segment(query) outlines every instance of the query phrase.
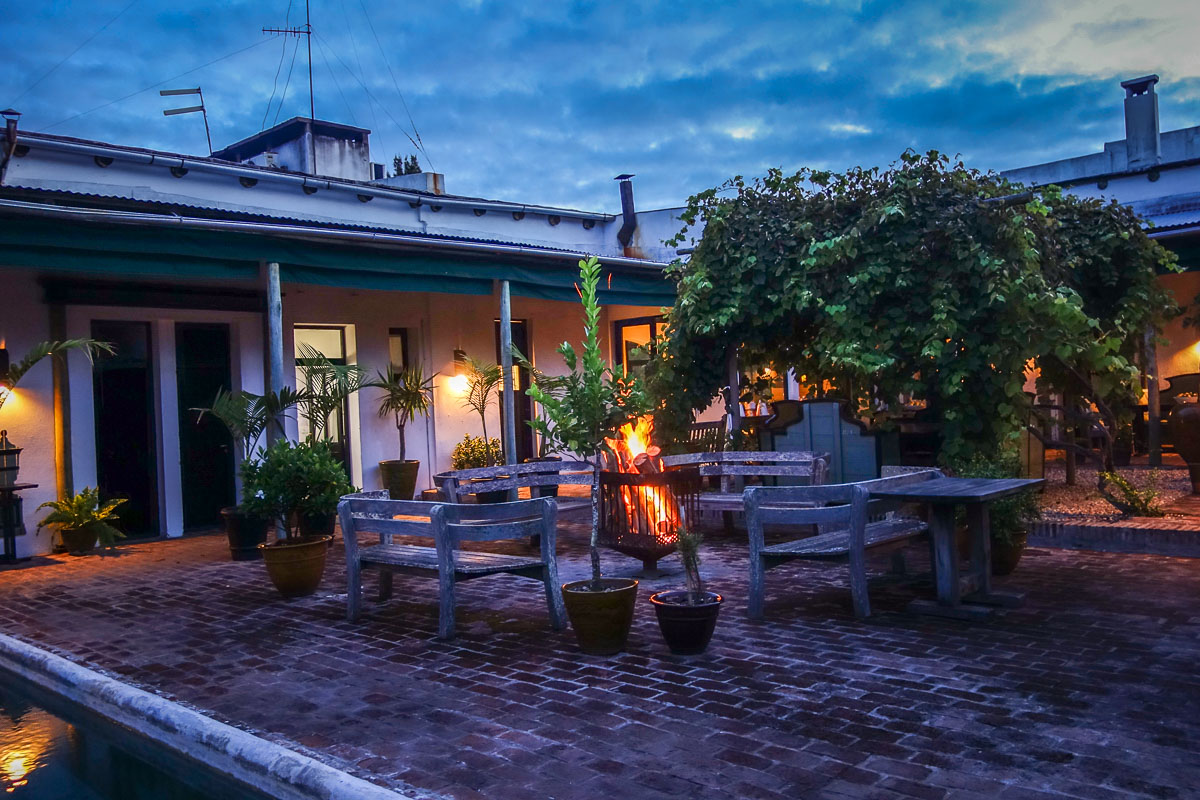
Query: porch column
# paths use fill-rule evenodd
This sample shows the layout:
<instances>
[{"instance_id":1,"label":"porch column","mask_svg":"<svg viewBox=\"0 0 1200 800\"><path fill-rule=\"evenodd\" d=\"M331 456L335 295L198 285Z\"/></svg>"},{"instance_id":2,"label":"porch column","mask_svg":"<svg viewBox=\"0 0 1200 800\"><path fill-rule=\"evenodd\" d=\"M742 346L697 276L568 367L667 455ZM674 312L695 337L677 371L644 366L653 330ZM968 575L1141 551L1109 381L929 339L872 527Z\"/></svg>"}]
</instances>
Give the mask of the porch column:
<instances>
[{"instance_id":1,"label":"porch column","mask_svg":"<svg viewBox=\"0 0 1200 800\"><path fill-rule=\"evenodd\" d=\"M63 500L74 496L74 486L71 441L71 416L69 370L66 353L52 358L52 383L55 438L56 491L58 499ZM57 341L68 339L66 320L66 309L64 305L56 303L49 306L50 339Z\"/></svg>"},{"instance_id":2,"label":"porch column","mask_svg":"<svg viewBox=\"0 0 1200 800\"><path fill-rule=\"evenodd\" d=\"M509 281L504 279L501 283L500 324L500 338L502 381L503 422L504 426L503 437L505 464L516 464L516 448L515 401L512 374L511 298Z\"/></svg>"},{"instance_id":3,"label":"porch column","mask_svg":"<svg viewBox=\"0 0 1200 800\"><path fill-rule=\"evenodd\" d=\"M1161 420L1161 406L1155 335L1153 328L1148 328L1144 338L1144 371L1147 383L1147 447L1150 467L1158 467L1162 465Z\"/></svg>"},{"instance_id":4,"label":"porch column","mask_svg":"<svg viewBox=\"0 0 1200 800\"><path fill-rule=\"evenodd\" d=\"M266 295L268 339L268 370L267 391L274 393L280 392L284 388L283 357L283 329L280 266L276 261L267 263L267 291ZM267 441L272 442L280 437L272 426L268 426Z\"/></svg>"}]
</instances>

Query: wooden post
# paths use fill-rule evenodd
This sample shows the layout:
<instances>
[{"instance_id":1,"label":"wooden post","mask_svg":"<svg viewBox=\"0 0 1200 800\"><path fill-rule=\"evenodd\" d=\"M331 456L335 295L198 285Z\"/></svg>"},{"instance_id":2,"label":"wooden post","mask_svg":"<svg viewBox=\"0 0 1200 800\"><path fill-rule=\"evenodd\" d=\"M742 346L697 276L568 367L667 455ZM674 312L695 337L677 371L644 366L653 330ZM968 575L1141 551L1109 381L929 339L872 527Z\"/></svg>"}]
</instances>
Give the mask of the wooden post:
<instances>
[{"instance_id":1,"label":"wooden post","mask_svg":"<svg viewBox=\"0 0 1200 800\"><path fill-rule=\"evenodd\" d=\"M1150 467L1162 466L1161 406L1155 335L1153 328L1149 328L1146 332L1144 342L1144 368L1147 384L1147 447Z\"/></svg>"},{"instance_id":2,"label":"wooden post","mask_svg":"<svg viewBox=\"0 0 1200 800\"><path fill-rule=\"evenodd\" d=\"M280 265L276 262L268 262L267 267L267 292L266 297L268 329L268 375L267 388L269 392L277 393L284 388L283 362L283 322L280 271ZM267 435L268 442L272 442L280 438L274 426L268 424Z\"/></svg>"},{"instance_id":3,"label":"wooden post","mask_svg":"<svg viewBox=\"0 0 1200 800\"><path fill-rule=\"evenodd\" d=\"M71 439L69 368L66 353L52 358L52 382L55 450L56 490L58 499L64 500L74 496ZM50 339L57 341L67 340L65 306L53 303L49 308Z\"/></svg>"},{"instance_id":4,"label":"wooden post","mask_svg":"<svg viewBox=\"0 0 1200 800\"><path fill-rule=\"evenodd\" d=\"M1063 439L1070 444L1075 444L1077 440L1077 432L1075 422L1071 416L1074 410L1074 400L1072 395L1064 390L1062 397L1063 413ZM1068 446L1064 450L1065 472L1065 483L1069 486L1076 486L1076 454L1073 448Z\"/></svg>"},{"instance_id":5,"label":"wooden post","mask_svg":"<svg viewBox=\"0 0 1200 800\"><path fill-rule=\"evenodd\" d=\"M510 283L507 279L501 282L500 325L500 338L502 381L503 425L503 443L505 463L510 465L517 464L516 448L515 400L513 382L512 325ZM518 489L509 490L509 501L516 500L518 496Z\"/></svg>"}]
</instances>

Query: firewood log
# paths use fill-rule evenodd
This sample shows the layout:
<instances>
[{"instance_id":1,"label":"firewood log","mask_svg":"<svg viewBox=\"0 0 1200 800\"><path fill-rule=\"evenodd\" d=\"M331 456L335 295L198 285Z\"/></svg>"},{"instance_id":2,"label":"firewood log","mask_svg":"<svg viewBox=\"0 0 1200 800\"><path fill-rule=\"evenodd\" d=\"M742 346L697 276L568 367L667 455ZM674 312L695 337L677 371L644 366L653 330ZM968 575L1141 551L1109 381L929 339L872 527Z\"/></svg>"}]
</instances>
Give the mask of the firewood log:
<instances>
[{"instance_id":1,"label":"firewood log","mask_svg":"<svg viewBox=\"0 0 1200 800\"><path fill-rule=\"evenodd\" d=\"M633 462L633 467L640 473L644 475L655 474L659 473L660 469L656 460L647 453L642 453L634 457Z\"/></svg>"}]
</instances>

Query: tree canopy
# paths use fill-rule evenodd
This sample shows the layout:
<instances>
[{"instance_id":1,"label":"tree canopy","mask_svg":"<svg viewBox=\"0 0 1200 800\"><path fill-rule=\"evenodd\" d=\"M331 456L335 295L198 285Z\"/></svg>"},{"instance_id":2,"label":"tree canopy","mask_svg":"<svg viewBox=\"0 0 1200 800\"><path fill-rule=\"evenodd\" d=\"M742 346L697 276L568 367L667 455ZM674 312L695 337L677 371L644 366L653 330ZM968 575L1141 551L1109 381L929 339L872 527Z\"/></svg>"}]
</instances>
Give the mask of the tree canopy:
<instances>
[{"instance_id":1,"label":"tree canopy","mask_svg":"<svg viewBox=\"0 0 1200 800\"><path fill-rule=\"evenodd\" d=\"M816 394L832 394L852 401L868 416L904 397L925 400L943 422L943 455L951 458L1000 445L1023 426L1028 405L1023 389L1027 367L1040 368L1043 380L1059 385L1082 382L1079 392L1125 405L1140 391L1135 357L1146 328L1160 326L1175 307L1154 276L1174 267L1174 255L1146 236L1134 212L1121 205L1066 195L1054 187L1034 193L933 151L925 154L906 153L889 170L855 168L843 173L804 169L788 177L777 169L752 182L738 177L691 198L682 218L687 226L673 242L678 246L702 220L705 227L689 259L671 266L678 293L650 378L662 402L657 423L661 431L679 430L727 384L723 354L738 347L742 363L773 363L778 371L790 368Z\"/></svg>"}]
</instances>

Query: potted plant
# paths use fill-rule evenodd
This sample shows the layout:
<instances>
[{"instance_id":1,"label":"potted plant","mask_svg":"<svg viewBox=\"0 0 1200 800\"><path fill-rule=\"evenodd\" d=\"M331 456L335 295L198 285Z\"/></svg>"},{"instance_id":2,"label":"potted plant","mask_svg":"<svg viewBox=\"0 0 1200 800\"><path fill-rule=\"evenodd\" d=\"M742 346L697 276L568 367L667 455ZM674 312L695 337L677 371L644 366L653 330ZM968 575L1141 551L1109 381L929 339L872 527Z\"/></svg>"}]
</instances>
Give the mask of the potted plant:
<instances>
[{"instance_id":1,"label":"potted plant","mask_svg":"<svg viewBox=\"0 0 1200 800\"><path fill-rule=\"evenodd\" d=\"M467 368L466 375L468 389L461 402L463 407L473 410L480 415L483 439L488 441L486 422L487 410L498 397L502 380L502 369L496 364L468 357L466 361ZM487 463L478 466L492 466L501 460L498 449L495 458L491 458Z\"/></svg>"},{"instance_id":2,"label":"potted plant","mask_svg":"<svg viewBox=\"0 0 1200 800\"><path fill-rule=\"evenodd\" d=\"M649 599L655 609L661 632L671 652L677 655L695 655L705 651L713 634L723 599L721 595L705 590L699 570L699 546L703 540L701 534L683 528L678 531L677 548L684 568L686 589L662 591L652 594Z\"/></svg>"},{"instance_id":3,"label":"potted plant","mask_svg":"<svg viewBox=\"0 0 1200 800\"><path fill-rule=\"evenodd\" d=\"M474 437L467 434L462 441L456 444L451 455L452 469L457 470L480 468L493 465L501 458L501 445L499 440L495 438L486 440L480 437ZM476 501L480 503L499 503L507 501L508 490L475 493ZM474 482L490 479L473 479Z\"/></svg>"},{"instance_id":4,"label":"potted plant","mask_svg":"<svg viewBox=\"0 0 1200 800\"><path fill-rule=\"evenodd\" d=\"M617 438L619 427L650 410L640 379L615 375L602 358L599 337L600 313L597 295L601 267L594 256L580 262L580 293L584 315L584 336L581 356L565 341L559 348L569 371L555 392L545 392L534 382L526 392L543 407L543 415L531 424L557 451L575 453L592 463L590 558L592 578L563 585L562 590L567 611L580 646L584 653L606 655L623 651L632 622L638 582L630 578L602 578L599 555L599 472L606 438Z\"/></svg>"},{"instance_id":5,"label":"potted plant","mask_svg":"<svg viewBox=\"0 0 1200 800\"><path fill-rule=\"evenodd\" d=\"M303 343L299 347L300 355L296 362L304 384L301 392L300 413L308 428L307 438L323 442L331 454L342 445L333 438L337 427L331 423L350 396L368 384L369 374L367 369L359 365L336 363L312 346ZM333 536L336 519L336 502L328 512L304 514L299 521L301 533L310 536Z\"/></svg>"},{"instance_id":6,"label":"potted plant","mask_svg":"<svg viewBox=\"0 0 1200 800\"><path fill-rule=\"evenodd\" d=\"M57 525L64 546L70 555L85 555L93 551L98 541L105 549L115 546L117 539L124 538L124 534L111 524L116 518L115 510L127 500L116 499L101 503L99 489L88 487L69 499L45 502L38 507L39 511L44 508L53 509L38 523L38 530L48 525Z\"/></svg>"},{"instance_id":7,"label":"potted plant","mask_svg":"<svg viewBox=\"0 0 1200 800\"><path fill-rule=\"evenodd\" d=\"M243 391L237 393L221 389L208 409L191 409L203 415L210 414L224 425L238 446L243 463L252 460L259 440L268 427L274 427L279 436L283 434L283 419L287 412L305 399L303 394L284 386L277 394L273 392L261 395ZM227 537L232 560L259 560L263 556L259 546L266 542L271 521L269 517L248 511L244 504L219 510Z\"/></svg>"},{"instance_id":8,"label":"potted plant","mask_svg":"<svg viewBox=\"0 0 1200 800\"><path fill-rule=\"evenodd\" d=\"M405 425L419 417L427 416L432 406L433 376L426 377L419 365L398 370L389 365L387 371L377 373L376 379L367 385L384 390L379 401L378 413L381 418L392 417L396 426L399 442L399 459L379 461L379 465L382 485L393 499L411 500L414 496L421 461L406 459Z\"/></svg>"},{"instance_id":9,"label":"potted plant","mask_svg":"<svg viewBox=\"0 0 1200 800\"><path fill-rule=\"evenodd\" d=\"M285 531L285 537L259 546L272 582L283 596L289 598L305 596L315 592L323 574L330 535L306 535L301 529L301 521L306 517L335 513L339 498L352 492L341 463L333 456L325 442L310 439L297 445L282 439L266 450L260 450L258 459L244 461L241 468L245 497L242 507L250 513L276 521L277 529Z\"/></svg>"}]
</instances>

